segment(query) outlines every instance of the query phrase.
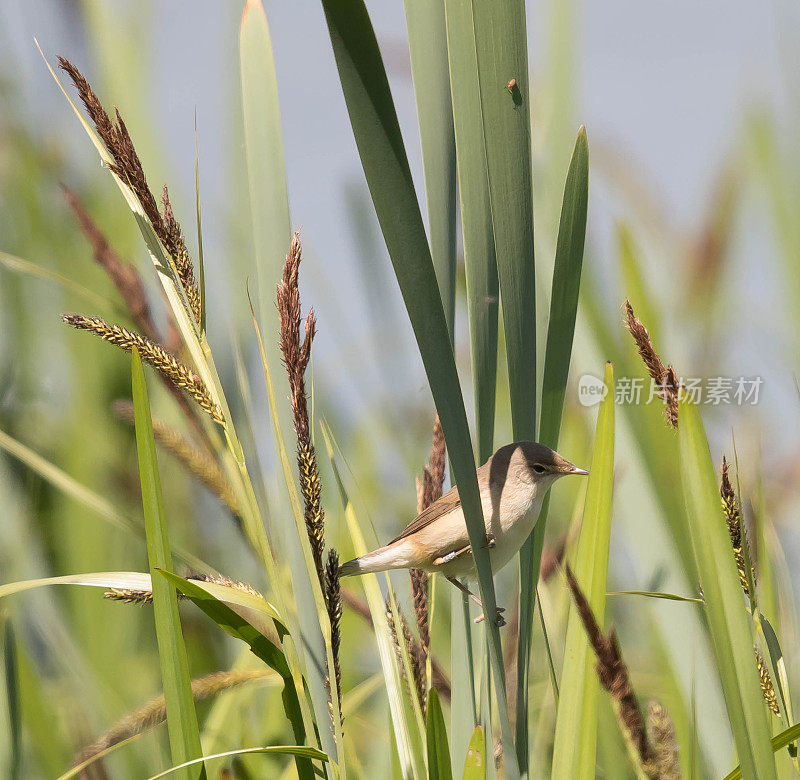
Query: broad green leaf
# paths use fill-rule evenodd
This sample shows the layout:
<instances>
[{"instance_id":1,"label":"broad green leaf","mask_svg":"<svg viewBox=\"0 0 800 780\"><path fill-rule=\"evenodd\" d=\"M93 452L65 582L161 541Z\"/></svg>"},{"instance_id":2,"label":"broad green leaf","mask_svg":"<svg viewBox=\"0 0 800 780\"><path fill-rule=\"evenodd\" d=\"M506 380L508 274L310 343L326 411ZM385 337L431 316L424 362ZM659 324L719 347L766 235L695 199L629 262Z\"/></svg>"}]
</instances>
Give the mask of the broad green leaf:
<instances>
[{"instance_id":1,"label":"broad green leaf","mask_svg":"<svg viewBox=\"0 0 800 780\"><path fill-rule=\"evenodd\" d=\"M463 780L484 780L486 774L487 758L484 731L481 726L477 726L474 731L468 747L464 765L463 776Z\"/></svg>"},{"instance_id":2,"label":"broad green leaf","mask_svg":"<svg viewBox=\"0 0 800 780\"><path fill-rule=\"evenodd\" d=\"M486 154L474 27L473 4L462 0L444 0L445 7L456 151L470 335L471 355L476 415L476 441L479 462L485 462L493 451L497 365L499 292Z\"/></svg>"},{"instance_id":3,"label":"broad green leaf","mask_svg":"<svg viewBox=\"0 0 800 780\"><path fill-rule=\"evenodd\" d=\"M283 754L323 761L328 761L327 755L318 749L305 746L269 746L263 747L245 748L207 755L201 758L178 765L152 776L147 780L158 780L182 769L196 764L202 761L209 761L217 759L244 755L265 754Z\"/></svg>"},{"instance_id":4,"label":"broad green leaf","mask_svg":"<svg viewBox=\"0 0 800 780\"><path fill-rule=\"evenodd\" d=\"M180 623L175 586L160 578L152 578L153 608L172 759L181 764L202 755L197 718L192 695L187 655ZM161 488L150 409L143 367L138 351L134 348L132 355L132 389L139 468L149 563L151 574L158 569L170 571L173 564ZM185 778L205 778L205 769L202 764L182 773Z\"/></svg>"},{"instance_id":5,"label":"broad green leaf","mask_svg":"<svg viewBox=\"0 0 800 780\"><path fill-rule=\"evenodd\" d=\"M777 735L771 739L771 747L773 752L776 752L798 740L800 737L800 723L797 723ZM739 780L743 777L742 768L740 765L727 775L723 780Z\"/></svg>"},{"instance_id":6,"label":"broad green leaf","mask_svg":"<svg viewBox=\"0 0 800 780\"><path fill-rule=\"evenodd\" d=\"M554 264L542 390L539 441L557 450L573 341L583 260L588 202L588 143L584 127L578 132L565 183ZM545 534L550 494L545 497L535 529L523 547L520 555L519 646L517 661L517 688L516 737L520 763L526 761L528 753L528 691L533 625L534 598Z\"/></svg>"},{"instance_id":7,"label":"broad green leaf","mask_svg":"<svg viewBox=\"0 0 800 780\"><path fill-rule=\"evenodd\" d=\"M428 223L432 259L438 281L449 331L452 339L454 333L456 272L456 159L448 64L445 18L443 0L405 0L405 6L412 73L417 109L427 201Z\"/></svg>"},{"instance_id":8,"label":"broad green leaf","mask_svg":"<svg viewBox=\"0 0 800 780\"><path fill-rule=\"evenodd\" d=\"M164 578L186 596L220 627L232 636L247 643L255 655L281 676L284 681L282 697L285 712L292 726L294 736L297 741L302 743L306 737L300 706L290 667L283 652L249 621L192 581L184 579L167 571L160 571ZM297 771L301 778L313 778L313 770L309 762L297 759ZM285 630L280 624L276 624L280 635L284 634Z\"/></svg>"},{"instance_id":9,"label":"broad green leaf","mask_svg":"<svg viewBox=\"0 0 800 780\"><path fill-rule=\"evenodd\" d=\"M7 619L4 625L4 641L3 646L4 668L7 707L9 723L9 736L10 747L8 753L9 758L8 775L9 780L17 780L20 776L22 765L22 747L21 743L22 733L19 681L16 641L11 622Z\"/></svg>"},{"instance_id":10,"label":"broad green leaf","mask_svg":"<svg viewBox=\"0 0 800 780\"><path fill-rule=\"evenodd\" d=\"M446 728L438 695L435 689L429 690L426 720L427 732L427 744L428 776L429 780L452 780L452 774Z\"/></svg>"},{"instance_id":11,"label":"broad green leaf","mask_svg":"<svg viewBox=\"0 0 800 780\"><path fill-rule=\"evenodd\" d=\"M594 669L595 657L579 615L571 603L569 612L553 751L552 778L582 780L595 777L599 689L599 682ZM606 365L604 380L608 392L600 405L580 536L575 560L574 573L601 628L604 622L613 486L615 429L614 379L611 363Z\"/></svg>"},{"instance_id":12,"label":"broad green leaf","mask_svg":"<svg viewBox=\"0 0 800 780\"><path fill-rule=\"evenodd\" d=\"M745 608L740 584L720 503L716 477L702 421L696 405L680 399L678 429L682 480L691 535L700 582L704 596L710 636L725 699L729 719L740 762L746 777L775 778L775 765L769 741L770 734L753 651L754 639L749 616Z\"/></svg>"},{"instance_id":13,"label":"broad green leaf","mask_svg":"<svg viewBox=\"0 0 800 780\"><path fill-rule=\"evenodd\" d=\"M454 481L458 486L479 578L480 594L487 616L495 615L497 607L467 418L437 282L404 146L383 63L372 26L363 0L322 0L337 66L356 142L377 215L414 332L447 443ZM488 623L493 671L499 703L498 712L506 753L506 771L511 778L518 774L507 704L502 650L498 628L492 619Z\"/></svg>"}]
</instances>

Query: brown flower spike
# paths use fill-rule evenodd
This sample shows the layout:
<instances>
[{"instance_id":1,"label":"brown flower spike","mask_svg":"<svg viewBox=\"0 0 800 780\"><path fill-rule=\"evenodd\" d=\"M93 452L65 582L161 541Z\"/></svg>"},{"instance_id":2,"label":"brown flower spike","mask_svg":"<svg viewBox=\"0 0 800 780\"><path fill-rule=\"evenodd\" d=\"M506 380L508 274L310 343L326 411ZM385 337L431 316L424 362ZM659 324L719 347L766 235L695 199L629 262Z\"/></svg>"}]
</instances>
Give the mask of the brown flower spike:
<instances>
[{"instance_id":1,"label":"brown flower spike","mask_svg":"<svg viewBox=\"0 0 800 780\"><path fill-rule=\"evenodd\" d=\"M178 387L186 391L218 424L223 425L225 421L221 408L215 403L203 381L188 367L179 361L158 344L152 342L138 334L118 325L112 325L98 317L89 317L78 314L62 314L63 321L77 329L94 333L104 340L129 352L136 348L144 362L148 363L159 371Z\"/></svg>"},{"instance_id":2,"label":"brown flower spike","mask_svg":"<svg viewBox=\"0 0 800 780\"><path fill-rule=\"evenodd\" d=\"M110 168L134 193L158 238L171 258L195 320L201 323L201 300L191 261L180 227L173 214L166 187L162 196L164 211L163 217L148 184L143 168L128 131L119 111L115 109L116 123L112 121L86 79L70 61L63 57L58 57L59 65L71 79L90 117L112 160Z\"/></svg>"},{"instance_id":3,"label":"brown flower spike","mask_svg":"<svg viewBox=\"0 0 800 780\"><path fill-rule=\"evenodd\" d=\"M651 340L647 329L635 315L630 303L627 298L623 305L625 312L625 326L631 334L637 346L637 350L649 373L659 389L658 394L666 402L665 415L669 423L673 428L677 428L678 420L678 401L679 383L673 367L664 365L654 347Z\"/></svg>"}]
</instances>

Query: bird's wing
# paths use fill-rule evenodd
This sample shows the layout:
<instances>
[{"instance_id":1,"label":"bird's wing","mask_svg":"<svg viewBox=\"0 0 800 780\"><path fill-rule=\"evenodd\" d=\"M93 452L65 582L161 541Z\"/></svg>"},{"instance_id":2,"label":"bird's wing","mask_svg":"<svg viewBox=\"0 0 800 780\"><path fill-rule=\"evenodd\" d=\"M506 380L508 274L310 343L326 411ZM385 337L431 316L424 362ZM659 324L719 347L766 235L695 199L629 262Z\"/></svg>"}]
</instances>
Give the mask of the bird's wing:
<instances>
[{"instance_id":1,"label":"bird's wing","mask_svg":"<svg viewBox=\"0 0 800 780\"><path fill-rule=\"evenodd\" d=\"M429 506L408 525L399 536L392 540L389 544L392 544L409 536L426 527L439 518L447 514L460 505L460 498L457 487L453 487L440 498Z\"/></svg>"}]
</instances>

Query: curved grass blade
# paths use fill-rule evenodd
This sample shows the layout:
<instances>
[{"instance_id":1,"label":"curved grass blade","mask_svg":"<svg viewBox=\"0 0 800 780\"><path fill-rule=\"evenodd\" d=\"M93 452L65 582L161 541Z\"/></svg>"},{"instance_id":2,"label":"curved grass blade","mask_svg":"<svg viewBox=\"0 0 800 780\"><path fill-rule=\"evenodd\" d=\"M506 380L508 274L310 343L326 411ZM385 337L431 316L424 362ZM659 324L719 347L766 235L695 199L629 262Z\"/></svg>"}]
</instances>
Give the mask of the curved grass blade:
<instances>
[{"instance_id":1,"label":"curved grass blade","mask_svg":"<svg viewBox=\"0 0 800 780\"><path fill-rule=\"evenodd\" d=\"M284 708L292 726L295 739L302 744L306 738L300 706L290 668L284 655L278 647L253 625L239 614L192 581L184 579L167 571L160 571L164 578L179 590L225 631L232 636L247 643L255 655L281 676L284 682L282 698ZM297 774L302 778L313 778L314 772L309 761L297 758ZM276 623L281 640L286 629ZM328 755L320 753L326 759Z\"/></svg>"},{"instance_id":2,"label":"curved grass blade","mask_svg":"<svg viewBox=\"0 0 800 780\"><path fill-rule=\"evenodd\" d=\"M299 746L274 746L247 748L206 755L201 758L178 765L152 776L147 780L158 780L201 761L209 761L217 759L244 755L265 754L285 754L328 762L328 756L315 748Z\"/></svg>"},{"instance_id":3,"label":"curved grass blade","mask_svg":"<svg viewBox=\"0 0 800 780\"><path fill-rule=\"evenodd\" d=\"M595 777L599 690L599 682L594 669L595 657L576 609L570 604L553 751L552 777L585 780ZM590 604L599 625L603 626L611 523L615 433L614 381L611 363L606 365L604 381L608 391L600 406L582 524L575 563L575 575Z\"/></svg>"},{"instance_id":4,"label":"curved grass blade","mask_svg":"<svg viewBox=\"0 0 800 780\"><path fill-rule=\"evenodd\" d=\"M172 759L181 763L202 755L197 718L191 691L188 661L179 616L175 586L161 578L152 578L153 607ZM171 570L172 560L159 475L151 417L143 366L135 347L132 353L132 392L143 509L150 569ZM202 763L183 773L185 778L206 778L205 769Z\"/></svg>"},{"instance_id":5,"label":"curved grass blade","mask_svg":"<svg viewBox=\"0 0 800 780\"><path fill-rule=\"evenodd\" d=\"M426 720L427 736L428 780L452 780L452 776L447 733L438 694L432 687L429 693Z\"/></svg>"},{"instance_id":6,"label":"curved grass blade","mask_svg":"<svg viewBox=\"0 0 800 780\"><path fill-rule=\"evenodd\" d=\"M681 398L679 406L679 427L680 464L689 525L698 573L706 604L709 633L718 668L729 719L740 762L746 776L768 779L777 776L769 741L770 734L753 652L754 640L750 619L745 607L727 532L720 506L716 477L703 424L697 406Z\"/></svg>"},{"instance_id":7,"label":"curved grass blade","mask_svg":"<svg viewBox=\"0 0 800 780\"><path fill-rule=\"evenodd\" d=\"M0 266L14 272L55 283L65 291L80 298L92 306L111 311L123 312L122 308L111 300L82 285L70 278L46 267L5 252L0 251Z\"/></svg>"},{"instance_id":8,"label":"curved grass blade","mask_svg":"<svg viewBox=\"0 0 800 780\"><path fill-rule=\"evenodd\" d=\"M111 502L76 480L57 466L9 435L0 430L0 448L23 463L54 487L117 527L144 539L144 529L140 520L135 520L116 509ZM175 547L173 551L178 558L198 572L212 572L210 566L183 548Z\"/></svg>"},{"instance_id":9,"label":"curved grass blade","mask_svg":"<svg viewBox=\"0 0 800 780\"><path fill-rule=\"evenodd\" d=\"M477 726L474 731L468 747L463 773L463 780L485 780L487 761L484 731L481 726Z\"/></svg>"},{"instance_id":10,"label":"curved grass blade","mask_svg":"<svg viewBox=\"0 0 800 780\"><path fill-rule=\"evenodd\" d=\"M538 440L553 449L557 449L573 342L583 260L588 202L588 145L585 128L581 127L575 143L565 183L554 264L541 400L541 414ZM528 761L528 692L535 592L544 540L549 502L549 493L545 498L535 529L523 547L520 556L519 638L517 660L517 685L516 738L520 763Z\"/></svg>"},{"instance_id":11,"label":"curved grass blade","mask_svg":"<svg viewBox=\"0 0 800 780\"><path fill-rule=\"evenodd\" d=\"M403 777L424 777L424 757L413 747L420 742L412 732L411 719L405 703L406 691L392 641L386 613L385 605L376 574L366 574L359 578L364 590L370 612L387 692L397 754L402 770ZM365 554L369 549L363 535L362 528L339 471L334 455L335 441L327 424L323 420L321 427L327 452L342 504L348 528L356 555ZM396 607L392 613L396 620Z\"/></svg>"},{"instance_id":12,"label":"curved grass blade","mask_svg":"<svg viewBox=\"0 0 800 780\"><path fill-rule=\"evenodd\" d=\"M437 282L400 130L383 63L372 26L363 0L322 0L335 57L355 138L375 208L416 338L431 390L447 442L454 482L458 485L479 577L481 599L487 615L496 614L496 601L467 418ZM500 636L495 621L489 621L488 632L499 706L498 710L505 748L507 774L512 778L518 774L505 690L505 676Z\"/></svg>"},{"instance_id":13,"label":"curved grass blade","mask_svg":"<svg viewBox=\"0 0 800 780\"><path fill-rule=\"evenodd\" d=\"M774 753L795 742L800 738L800 723L797 723L772 738L771 743L772 750ZM740 780L743 776L741 766L737 766L734 770L727 775L723 780Z\"/></svg>"},{"instance_id":14,"label":"curved grass blade","mask_svg":"<svg viewBox=\"0 0 800 780\"><path fill-rule=\"evenodd\" d=\"M629 591L607 592L605 596L619 596L630 595L685 602L694 603L703 605L705 602L702 598L681 596L682 595L661 592L647 591L641 591L631 590Z\"/></svg>"}]
</instances>

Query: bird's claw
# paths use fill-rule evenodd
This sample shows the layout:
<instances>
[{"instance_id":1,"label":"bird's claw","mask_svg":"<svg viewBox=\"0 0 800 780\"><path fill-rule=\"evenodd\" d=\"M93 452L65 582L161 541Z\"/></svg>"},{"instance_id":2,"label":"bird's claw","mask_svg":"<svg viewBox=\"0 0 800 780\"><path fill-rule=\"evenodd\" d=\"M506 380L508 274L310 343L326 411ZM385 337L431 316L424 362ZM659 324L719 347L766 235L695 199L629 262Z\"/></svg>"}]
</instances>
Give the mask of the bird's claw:
<instances>
[{"instance_id":1,"label":"bird's claw","mask_svg":"<svg viewBox=\"0 0 800 780\"><path fill-rule=\"evenodd\" d=\"M499 627L502 627L506 625L506 622L502 614L505 610L505 608L497 607L496 612L495 624ZM478 624L485 620L485 616L486 615L482 614L474 619L474 623Z\"/></svg>"}]
</instances>

